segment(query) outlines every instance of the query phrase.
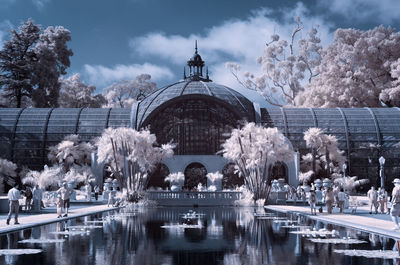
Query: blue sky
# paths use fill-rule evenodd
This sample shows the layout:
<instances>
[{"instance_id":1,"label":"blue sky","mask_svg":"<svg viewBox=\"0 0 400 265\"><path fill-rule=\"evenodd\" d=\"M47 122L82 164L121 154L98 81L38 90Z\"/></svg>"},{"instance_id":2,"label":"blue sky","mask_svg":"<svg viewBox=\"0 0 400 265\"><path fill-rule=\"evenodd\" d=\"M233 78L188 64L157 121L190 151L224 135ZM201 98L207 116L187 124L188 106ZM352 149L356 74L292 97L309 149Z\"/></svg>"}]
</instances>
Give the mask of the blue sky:
<instances>
[{"instance_id":1,"label":"blue sky","mask_svg":"<svg viewBox=\"0 0 400 265\"><path fill-rule=\"evenodd\" d=\"M205 0L201 1L181 0L80 0L0 0L0 43L8 38L8 32L11 27L16 27L23 21L31 17L37 23L45 27L59 25L63 26L71 31L72 40L69 45L74 52L68 74L80 73L84 82L96 85L99 91L111 83L123 79L132 79L139 73L150 73L160 87L181 79L184 65L193 53L194 39L198 40L200 53L208 66L213 80L244 92L225 67L225 62L232 61L240 63L243 68L255 73L261 71L255 61L261 55L266 42L271 34L278 33L285 38L290 35L293 25L293 16L302 17L305 29L318 25L321 39L325 46L333 40L333 32L337 27L367 29L381 24L389 25L400 30L400 0L329 0L294 1L284 0L221 0L215 1ZM246 93L251 99L258 99L251 93Z\"/></svg>"}]
</instances>

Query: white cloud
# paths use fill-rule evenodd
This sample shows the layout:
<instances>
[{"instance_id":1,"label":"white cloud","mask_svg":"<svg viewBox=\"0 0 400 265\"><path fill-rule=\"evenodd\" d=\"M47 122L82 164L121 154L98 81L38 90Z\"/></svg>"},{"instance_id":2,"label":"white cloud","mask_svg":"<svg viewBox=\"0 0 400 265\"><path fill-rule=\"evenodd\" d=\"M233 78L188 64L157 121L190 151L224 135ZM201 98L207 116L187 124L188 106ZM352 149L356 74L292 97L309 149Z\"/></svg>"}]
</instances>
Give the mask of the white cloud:
<instances>
[{"instance_id":1,"label":"white cloud","mask_svg":"<svg viewBox=\"0 0 400 265\"><path fill-rule=\"evenodd\" d=\"M329 1L323 0L319 0L318 2L320 6L328 8L330 12L344 16L347 20L361 22L365 21L366 22L370 21L382 23L390 23L396 20L399 20L400 0L350 0L335 0Z\"/></svg>"},{"instance_id":2,"label":"white cloud","mask_svg":"<svg viewBox=\"0 0 400 265\"><path fill-rule=\"evenodd\" d=\"M117 65L112 68L100 65L92 65L84 64L84 75L90 84L94 84L96 87L101 88L111 84L111 83L120 81L121 80L127 80L134 79L137 75L145 73L152 75L152 80L156 81L168 79L172 79L174 75L170 69L166 67L158 66L147 63L142 64Z\"/></svg>"},{"instance_id":3,"label":"white cloud","mask_svg":"<svg viewBox=\"0 0 400 265\"><path fill-rule=\"evenodd\" d=\"M32 2L36 7L39 11L43 10L44 6L52 0L32 0Z\"/></svg>"},{"instance_id":4,"label":"white cloud","mask_svg":"<svg viewBox=\"0 0 400 265\"><path fill-rule=\"evenodd\" d=\"M166 60L183 67L194 51L194 42L198 39L198 44L199 52L210 68L210 77L216 82L238 89L240 86L225 66L225 62L232 61L239 63L242 69L257 74L260 72L260 67L256 62L257 57L261 56L265 47L266 42L270 40L271 35L277 33L284 39L289 40L295 24L294 19L295 16L300 16L303 22L305 30L301 33L302 37L306 37L307 31L314 26L319 26L319 33L324 45L332 41L334 35L330 32L331 24L326 22L321 17L311 16L303 4L299 4L293 9L270 10L264 9L260 10L254 13L246 19L242 20L230 20L206 30L204 34L193 34L188 36L176 35L170 35L160 32L153 32L130 40L130 46L136 56L152 56Z\"/></svg>"}]
</instances>

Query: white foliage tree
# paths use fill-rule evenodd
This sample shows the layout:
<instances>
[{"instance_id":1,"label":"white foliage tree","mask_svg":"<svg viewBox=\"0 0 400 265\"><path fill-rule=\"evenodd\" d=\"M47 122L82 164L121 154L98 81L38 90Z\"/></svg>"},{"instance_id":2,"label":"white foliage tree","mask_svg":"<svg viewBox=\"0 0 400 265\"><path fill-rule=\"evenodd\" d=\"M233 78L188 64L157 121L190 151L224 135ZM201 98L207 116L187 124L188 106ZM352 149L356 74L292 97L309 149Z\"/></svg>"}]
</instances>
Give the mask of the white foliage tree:
<instances>
[{"instance_id":1,"label":"white foliage tree","mask_svg":"<svg viewBox=\"0 0 400 265\"><path fill-rule=\"evenodd\" d=\"M171 173L166 177L164 181L166 182L170 182L171 188L171 190L175 190L179 188L183 182L185 177L183 173L182 172L179 172L175 173Z\"/></svg>"},{"instance_id":2,"label":"white foliage tree","mask_svg":"<svg viewBox=\"0 0 400 265\"><path fill-rule=\"evenodd\" d=\"M174 144L164 144L158 147L156 141L156 136L147 130L136 131L135 129L121 127L116 129L110 128L106 129L96 143L98 151L98 162L108 164L109 169L119 182L120 187L127 189L128 193L128 199L132 201L138 200L141 192L146 187L147 173L163 159L173 155Z\"/></svg>"},{"instance_id":3,"label":"white foliage tree","mask_svg":"<svg viewBox=\"0 0 400 265\"><path fill-rule=\"evenodd\" d=\"M248 122L242 129L234 129L229 139L222 145L223 149L222 151L225 158L234 162L240 174L244 179L245 185L252 193L254 202L260 199L268 199L270 188L270 180L268 174L268 167L279 161L286 162L293 160L294 153L290 145L287 140L277 128L266 128Z\"/></svg>"},{"instance_id":4,"label":"white foliage tree","mask_svg":"<svg viewBox=\"0 0 400 265\"><path fill-rule=\"evenodd\" d=\"M211 172L206 175L209 180L211 184L209 188L208 186L208 190L213 191L215 191L217 189L216 184L217 186L217 181L221 180L223 177L223 176L220 172L216 171L218 172L211 173Z\"/></svg>"},{"instance_id":5,"label":"white foliage tree","mask_svg":"<svg viewBox=\"0 0 400 265\"><path fill-rule=\"evenodd\" d=\"M58 164L62 166L66 172L72 167L77 166L83 166L91 164L91 154L94 150L94 146L90 143L86 142L79 142L79 135L67 135L63 141L56 145L49 148L48 159L54 164Z\"/></svg>"},{"instance_id":6,"label":"white foliage tree","mask_svg":"<svg viewBox=\"0 0 400 265\"><path fill-rule=\"evenodd\" d=\"M335 175L339 173L342 167L346 160L343 154L344 152L338 148L338 142L335 136L325 134L322 129L318 128L309 128L304 134L304 139L306 142L307 147L312 148L312 153L302 157L308 165L311 157L311 168L310 168L303 164L302 169L306 171L312 170L316 175L320 170L318 169L325 169L325 177L331 177L335 172Z\"/></svg>"},{"instance_id":7,"label":"white foliage tree","mask_svg":"<svg viewBox=\"0 0 400 265\"><path fill-rule=\"evenodd\" d=\"M115 83L108 87L104 89L104 96L108 104L104 107L121 108L127 108L131 107L133 103L142 99L157 89L156 83L151 82L151 75L147 74L140 74L133 80L124 80L118 83Z\"/></svg>"},{"instance_id":8,"label":"white foliage tree","mask_svg":"<svg viewBox=\"0 0 400 265\"><path fill-rule=\"evenodd\" d=\"M5 181L10 185L14 184L17 181L13 178L15 178L17 174L16 175L17 166L16 164L8 160L0 158L0 192L3 192L4 190L4 181Z\"/></svg>"},{"instance_id":9,"label":"white foliage tree","mask_svg":"<svg viewBox=\"0 0 400 265\"><path fill-rule=\"evenodd\" d=\"M93 94L96 89L96 87L92 85L87 85L80 81L80 74L75 74L70 77L65 79L60 79L61 86L59 99L58 102L60 107L65 108L85 108L83 107L92 108L98 108L107 102L106 101L102 94L94 95Z\"/></svg>"},{"instance_id":10,"label":"white foliage tree","mask_svg":"<svg viewBox=\"0 0 400 265\"><path fill-rule=\"evenodd\" d=\"M355 29L340 29L336 30L333 44L329 45L323 52L323 58L321 63L317 69L319 73L318 77L314 78L303 93L296 98L297 105L303 107L382 107L382 102L389 106L398 106L399 100L399 81L400 33L389 27L380 26L373 29L364 31Z\"/></svg>"},{"instance_id":11,"label":"white foliage tree","mask_svg":"<svg viewBox=\"0 0 400 265\"><path fill-rule=\"evenodd\" d=\"M63 141L56 145L49 148L48 159L56 166L60 166L64 174L63 181L75 181L76 183L83 182L87 183L87 182L92 180L93 176L90 166L91 162L91 154L95 150L94 146L90 143L86 142L79 142L79 135L67 135Z\"/></svg>"},{"instance_id":12,"label":"white foliage tree","mask_svg":"<svg viewBox=\"0 0 400 265\"><path fill-rule=\"evenodd\" d=\"M280 39L282 38L277 34L271 35L271 41L267 43L263 55L256 60L261 66L262 74L257 76L246 71L243 73L244 81L239 77L240 65L233 63L227 63L226 66L240 83L245 87L253 90L260 91L268 103L278 106L289 105L296 105L295 100L298 94L304 90L304 83L309 83L314 77L318 75L317 66L321 63L321 59L322 45L321 47L317 28L312 28L308 33L306 38L297 39L297 37L303 30L303 26L299 17L295 18L296 25L289 41Z\"/></svg>"},{"instance_id":13,"label":"white foliage tree","mask_svg":"<svg viewBox=\"0 0 400 265\"><path fill-rule=\"evenodd\" d=\"M39 172L40 171L33 171L35 170L28 171L22 179L22 183L26 185L30 185L32 186L39 185L40 188L43 189L54 187L58 187L57 186L59 182L64 180L65 173L63 168L59 165L56 165L51 167L45 166L43 170Z\"/></svg>"}]
</instances>

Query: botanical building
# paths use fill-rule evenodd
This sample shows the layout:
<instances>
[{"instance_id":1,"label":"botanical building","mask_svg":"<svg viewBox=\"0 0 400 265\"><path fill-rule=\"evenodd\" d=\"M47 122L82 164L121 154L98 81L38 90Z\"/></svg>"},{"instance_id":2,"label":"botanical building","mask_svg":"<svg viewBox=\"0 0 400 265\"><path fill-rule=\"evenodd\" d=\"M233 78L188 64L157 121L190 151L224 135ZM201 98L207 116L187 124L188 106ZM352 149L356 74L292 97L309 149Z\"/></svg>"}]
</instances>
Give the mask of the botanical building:
<instances>
[{"instance_id":1,"label":"botanical building","mask_svg":"<svg viewBox=\"0 0 400 265\"><path fill-rule=\"evenodd\" d=\"M56 144L69 134L79 134L81 141L89 141L101 135L106 127L130 127L138 129L148 127L157 137L158 143L175 142L175 156L166 160L153 174L152 182L154 186L163 186L163 175L174 172L184 172L186 177L185 186L191 187L195 181L206 184L205 173L219 171L235 182L228 163L218 152L222 144L229 135L231 130L241 125L244 121L253 122L269 127L277 127L288 139L299 154L294 159L292 163L278 165L270 171L276 178L284 176L291 184L296 185L299 159L301 155L309 152L302 135L309 127L318 127L338 138L340 149L345 151L348 167L347 174L361 178L369 178L373 184L379 183L379 167L378 158L383 155L386 159L385 168L386 182L389 187L392 179L400 176L400 109L396 108L308 109L302 108L262 108L256 103L249 101L245 96L226 86L212 82L204 68L204 62L196 50L194 55L188 62L189 69L183 80L160 89L153 93L143 100L133 105L131 109L110 109L100 108L64 109L60 108L46 109L29 108L23 109L0 109L0 156L21 165L25 165L32 169L42 169L47 162L47 151L49 147ZM93 166L99 178L103 176L103 166L94 164ZM225 180L226 186L230 182Z\"/></svg>"}]
</instances>

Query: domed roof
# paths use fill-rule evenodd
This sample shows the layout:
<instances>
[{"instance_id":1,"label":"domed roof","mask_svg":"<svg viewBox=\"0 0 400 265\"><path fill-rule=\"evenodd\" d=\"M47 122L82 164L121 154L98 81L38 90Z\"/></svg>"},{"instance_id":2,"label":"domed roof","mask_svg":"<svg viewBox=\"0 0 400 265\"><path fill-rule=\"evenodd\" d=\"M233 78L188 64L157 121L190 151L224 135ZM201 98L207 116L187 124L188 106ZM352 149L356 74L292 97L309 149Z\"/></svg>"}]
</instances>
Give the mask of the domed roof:
<instances>
[{"instance_id":1,"label":"domed roof","mask_svg":"<svg viewBox=\"0 0 400 265\"><path fill-rule=\"evenodd\" d=\"M237 115L239 120L244 119L250 121L254 121L254 109L253 105L245 96L234 90L223 85L212 82L208 82L200 80L195 80L188 78L188 79L169 85L154 92L138 104L136 110L136 120L134 123L136 128L139 128L144 125L148 116L160 106L169 102L172 103L180 100L200 98L217 101L223 104Z\"/></svg>"}]
</instances>

